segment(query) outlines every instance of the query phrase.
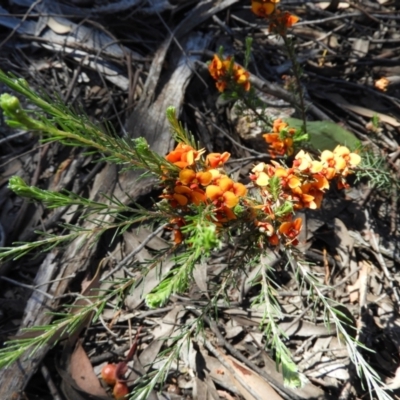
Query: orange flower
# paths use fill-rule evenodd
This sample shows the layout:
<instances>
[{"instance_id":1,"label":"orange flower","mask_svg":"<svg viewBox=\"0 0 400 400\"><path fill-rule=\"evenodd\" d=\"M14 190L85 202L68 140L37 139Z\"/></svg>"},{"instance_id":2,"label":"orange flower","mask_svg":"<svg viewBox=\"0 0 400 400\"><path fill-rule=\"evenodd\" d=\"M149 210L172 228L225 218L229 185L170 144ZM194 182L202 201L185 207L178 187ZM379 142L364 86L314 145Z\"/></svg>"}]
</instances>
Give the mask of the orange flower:
<instances>
[{"instance_id":1,"label":"orange flower","mask_svg":"<svg viewBox=\"0 0 400 400\"><path fill-rule=\"evenodd\" d=\"M277 155L286 155L290 156L294 153L293 144L293 138L292 138L295 133L295 128L288 128L288 124L284 122L280 119L276 119L273 123L272 132L263 135L264 138L269 145L269 152L273 158Z\"/></svg>"},{"instance_id":2,"label":"orange flower","mask_svg":"<svg viewBox=\"0 0 400 400\"><path fill-rule=\"evenodd\" d=\"M182 143L178 143L175 149L172 151L165 157L167 160L180 168L185 168L188 166L193 165L195 161L199 160L200 156L206 151L203 149L199 150L195 150L192 146Z\"/></svg>"},{"instance_id":3,"label":"orange flower","mask_svg":"<svg viewBox=\"0 0 400 400\"><path fill-rule=\"evenodd\" d=\"M170 220L170 224L174 225L174 227L172 229L174 237L174 240L175 244L180 244L183 240L184 237L182 232L181 229L186 223L186 221L181 217L177 217Z\"/></svg>"},{"instance_id":4,"label":"orange flower","mask_svg":"<svg viewBox=\"0 0 400 400\"><path fill-rule=\"evenodd\" d=\"M221 208L216 211L214 216L217 222L216 221L216 225L220 225L229 221L237 218L233 211L228 207L224 206L221 207Z\"/></svg>"},{"instance_id":5,"label":"orange flower","mask_svg":"<svg viewBox=\"0 0 400 400\"><path fill-rule=\"evenodd\" d=\"M216 82L216 86L218 90L218 91L222 93L223 92L227 89L227 81L223 80L221 80Z\"/></svg>"},{"instance_id":6,"label":"orange flower","mask_svg":"<svg viewBox=\"0 0 400 400\"><path fill-rule=\"evenodd\" d=\"M201 189L197 188L192 189L186 186L182 185L176 185L174 188L174 192L171 197L181 206L185 206L191 203L198 205L206 202L206 196L205 192Z\"/></svg>"},{"instance_id":7,"label":"orange flower","mask_svg":"<svg viewBox=\"0 0 400 400\"><path fill-rule=\"evenodd\" d=\"M276 157L278 155L282 156L285 155L291 156L293 153L293 139L289 138L281 139L279 134L271 133L263 135L263 136L269 145L269 152L272 157Z\"/></svg>"},{"instance_id":8,"label":"orange flower","mask_svg":"<svg viewBox=\"0 0 400 400\"><path fill-rule=\"evenodd\" d=\"M338 145L333 151L334 154L338 157L342 157L350 167L354 167L358 165L361 161L361 157L357 154L355 153L351 153L349 149L345 146Z\"/></svg>"},{"instance_id":9,"label":"orange flower","mask_svg":"<svg viewBox=\"0 0 400 400\"><path fill-rule=\"evenodd\" d=\"M229 177L223 177L218 180L217 185L211 185L207 186L206 191L207 198L208 198L218 207L223 207L232 208L236 206L239 201L239 197L242 197L246 195L247 191L246 187L243 184L232 181Z\"/></svg>"},{"instance_id":10,"label":"orange flower","mask_svg":"<svg viewBox=\"0 0 400 400\"><path fill-rule=\"evenodd\" d=\"M214 55L214 57L208 67L210 75L216 80L218 80L226 76L227 73L230 65L230 57L225 60L221 60L218 56L219 55Z\"/></svg>"},{"instance_id":11,"label":"orange flower","mask_svg":"<svg viewBox=\"0 0 400 400\"><path fill-rule=\"evenodd\" d=\"M295 167L302 172L307 170L311 167L312 163L312 160L310 155L302 150L300 150L296 155L293 164L294 168Z\"/></svg>"},{"instance_id":12,"label":"orange flower","mask_svg":"<svg viewBox=\"0 0 400 400\"><path fill-rule=\"evenodd\" d=\"M273 132L278 133L284 129L288 126L288 124L284 122L281 118L277 118L279 119L274 120L272 128L273 128Z\"/></svg>"},{"instance_id":13,"label":"orange flower","mask_svg":"<svg viewBox=\"0 0 400 400\"><path fill-rule=\"evenodd\" d=\"M235 63L233 70L233 79L237 84L242 86L245 91L249 91L250 89L250 83L249 78L250 76L248 72L243 68L236 64Z\"/></svg>"},{"instance_id":14,"label":"orange flower","mask_svg":"<svg viewBox=\"0 0 400 400\"><path fill-rule=\"evenodd\" d=\"M292 200L295 202L294 207L296 209L301 209L305 208L314 209L320 208L323 196L323 192L313 183L307 182L300 186L292 189Z\"/></svg>"},{"instance_id":15,"label":"orange flower","mask_svg":"<svg viewBox=\"0 0 400 400\"><path fill-rule=\"evenodd\" d=\"M377 89L382 91L386 91L388 86L389 86L390 81L385 77L383 77L378 80L375 81L374 85Z\"/></svg>"},{"instance_id":16,"label":"orange flower","mask_svg":"<svg viewBox=\"0 0 400 400\"><path fill-rule=\"evenodd\" d=\"M221 60L218 55L214 55L213 59L209 65L209 72L212 77L217 81L216 84L217 89L221 92L224 92L228 87L231 82L242 87L247 92L250 88L249 73L242 67L232 62L231 56L224 60Z\"/></svg>"},{"instance_id":17,"label":"orange flower","mask_svg":"<svg viewBox=\"0 0 400 400\"><path fill-rule=\"evenodd\" d=\"M328 190L330 186L329 182L327 178L324 174L315 174L311 177L314 179L314 183L313 184L317 189L321 191Z\"/></svg>"},{"instance_id":18,"label":"orange flower","mask_svg":"<svg viewBox=\"0 0 400 400\"><path fill-rule=\"evenodd\" d=\"M210 172L206 171L201 171L196 173L196 172L190 169L182 169L179 174L179 181L184 185L188 186L192 189L196 189L199 185L206 186L211 183L212 178L212 174Z\"/></svg>"},{"instance_id":19,"label":"orange flower","mask_svg":"<svg viewBox=\"0 0 400 400\"><path fill-rule=\"evenodd\" d=\"M302 226L302 220L301 218L297 218L297 219L293 221L283 222L279 228L278 230L280 234L281 234L288 239L289 239L289 244L297 245L298 241L297 237L299 234L301 230Z\"/></svg>"},{"instance_id":20,"label":"orange flower","mask_svg":"<svg viewBox=\"0 0 400 400\"><path fill-rule=\"evenodd\" d=\"M227 177L223 177L219 179L218 184L221 189L225 192L225 191L229 191L234 192L235 196L242 197L246 195L247 191L246 187L242 184L234 181Z\"/></svg>"},{"instance_id":21,"label":"orange flower","mask_svg":"<svg viewBox=\"0 0 400 400\"><path fill-rule=\"evenodd\" d=\"M294 174L294 172L293 168L285 168L282 166L278 166L275 171L274 177L275 176L279 178L280 178L281 184L284 189L288 187L293 190L295 188L300 186L302 182L300 178Z\"/></svg>"},{"instance_id":22,"label":"orange flower","mask_svg":"<svg viewBox=\"0 0 400 400\"><path fill-rule=\"evenodd\" d=\"M277 3L280 1L278 0L252 0L251 11L259 17L267 17L270 15L275 11Z\"/></svg>"},{"instance_id":23,"label":"orange flower","mask_svg":"<svg viewBox=\"0 0 400 400\"><path fill-rule=\"evenodd\" d=\"M270 177L265 171L268 165L262 162L258 164L252 169L252 174L250 174L250 179L254 181L255 181L256 185L259 186L267 186L269 182Z\"/></svg>"},{"instance_id":24,"label":"orange flower","mask_svg":"<svg viewBox=\"0 0 400 400\"><path fill-rule=\"evenodd\" d=\"M182 243L183 239L183 235L180 229L174 229L173 232L174 236L174 240L173 238L175 244L179 244Z\"/></svg>"},{"instance_id":25,"label":"orange flower","mask_svg":"<svg viewBox=\"0 0 400 400\"><path fill-rule=\"evenodd\" d=\"M230 157L230 153L226 152L222 153L209 153L206 158L206 165L210 166L212 168L217 168L221 167L227 162Z\"/></svg>"},{"instance_id":26,"label":"orange flower","mask_svg":"<svg viewBox=\"0 0 400 400\"><path fill-rule=\"evenodd\" d=\"M279 10L270 16L270 20L269 31L278 34L282 36L286 36L287 28L289 28L299 21L299 19L297 16L293 15L286 11L281 13Z\"/></svg>"},{"instance_id":27,"label":"orange flower","mask_svg":"<svg viewBox=\"0 0 400 400\"><path fill-rule=\"evenodd\" d=\"M238 204L239 200L237 196L233 193L228 191L224 192L219 186L215 185L209 185L206 189L206 194L209 199L218 207L224 206L229 208L233 208Z\"/></svg>"}]
</instances>

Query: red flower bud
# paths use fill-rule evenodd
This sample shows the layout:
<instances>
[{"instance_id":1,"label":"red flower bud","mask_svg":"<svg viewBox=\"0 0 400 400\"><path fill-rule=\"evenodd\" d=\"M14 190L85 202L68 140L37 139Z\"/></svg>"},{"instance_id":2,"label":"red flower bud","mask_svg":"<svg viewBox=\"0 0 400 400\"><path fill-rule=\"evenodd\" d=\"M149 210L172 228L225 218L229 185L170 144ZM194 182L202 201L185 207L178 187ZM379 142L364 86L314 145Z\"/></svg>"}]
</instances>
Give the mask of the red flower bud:
<instances>
[{"instance_id":1,"label":"red flower bud","mask_svg":"<svg viewBox=\"0 0 400 400\"><path fill-rule=\"evenodd\" d=\"M116 373L117 366L114 364L107 364L102 368L101 375L101 376L105 383L106 383L111 386L116 384L117 380Z\"/></svg>"},{"instance_id":2,"label":"red flower bud","mask_svg":"<svg viewBox=\"0 0 400 400\"><path fill-rule=\"evenodd\" d=\"M125 382L119 381L115 384L113 391L113 394L116 400L121 400L125 399L125 397L129 392L129 390Z\"/></svg>"}]
</instances>

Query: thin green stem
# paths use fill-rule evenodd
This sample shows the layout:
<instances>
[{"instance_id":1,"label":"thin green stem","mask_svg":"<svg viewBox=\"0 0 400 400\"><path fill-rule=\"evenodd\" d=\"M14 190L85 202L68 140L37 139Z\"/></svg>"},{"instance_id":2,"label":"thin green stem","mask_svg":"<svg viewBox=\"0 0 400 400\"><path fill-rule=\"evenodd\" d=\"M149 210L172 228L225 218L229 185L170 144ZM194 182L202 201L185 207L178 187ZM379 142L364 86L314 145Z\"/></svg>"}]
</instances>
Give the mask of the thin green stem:
<instances>
[{"instance_id":1,"label":"thin green stem","mask_svg":"<svg viewBox=\"0 0 400 400\"><path fill-rule=\"evenodd\" d=\"M288 39L286 35L282 36L288 53L288 56L292 63L292 68L294 77L295 77L299 100L300 104L300 108L303 124L303 128L304 132L308 132L307 131L306 108L304 98L304 93L301 82L301 68L297 60L296 54L292 40Z\"/></svg>"}]
</instances>

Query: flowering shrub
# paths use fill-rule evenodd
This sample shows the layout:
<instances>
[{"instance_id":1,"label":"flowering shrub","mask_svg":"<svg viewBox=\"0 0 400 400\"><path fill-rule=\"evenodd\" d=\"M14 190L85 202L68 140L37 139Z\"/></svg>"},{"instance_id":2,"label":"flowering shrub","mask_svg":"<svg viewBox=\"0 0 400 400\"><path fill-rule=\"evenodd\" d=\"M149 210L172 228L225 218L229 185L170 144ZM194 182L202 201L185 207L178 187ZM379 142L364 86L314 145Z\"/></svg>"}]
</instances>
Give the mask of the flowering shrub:
<instances>
[{"instance_id":1,"label":"flowering shrub","mask_svg":"<svg viewBox=\"0 0 400 400\"><path fill-rule=\"evenodd\" d=\"M158 307L164 305L173 293L182 293L188 289L195 267L202 266L211 252L219 249L222 243L234 244L239 249L229 262L231 278L236 274L237 266L247 262L249 266L260 264L260 258L266 248L280 249L297 268L301 282L312 289L342 334L346 335L335 310L324 295L316 279L307 271L303 273L301 262L294 263L293 246L298 245L303 222L295 212L306 209L317 209L321 207L324 196L334 183L339 189L348 188L347 178L360 164L361 156L342 145L318 154L303 145L308 138L304 106L295 62L294 51L288 36L288 30L299 18L277 8L279 0L251 0L251 10L256 16L267 19L270 33L282 36L293 64L294 79L288 78L290 86L298 90L296 99L303 114L303 129L295 129L280 118L273 121L258 112L255 90L251 85L247 67L249 56L245 56L244 67L236 63L233 57L216 53L207 67L219 93L231 100L239 100L252 111L257 122L262 122L267 151L272 159L268 162L256 162L243 183L232 178L227 167L231 154L227 151L208 153L194 142L194 138L180 125L172 108L167 109L167 114L177 146L165 156L154 153L143 138L133 140L105 134L87 120L40 98L23 80L15 80L0 73L1 80L34 103L44 113L36 118L37 114L24 112L15 96L1 95L0 102L10 125L39 132L49 141L56 140L66 144L95 149L108 161L121 164L126 168L145 170L158 178L161 189L160 199L151 210L128 206L117 199L107 197L108 203L95 202L69 192L52 192L29 186L19 177L11 177L9 186L16 194L42 202L51 208L76 206L85 210L82 219L98 212L116 217L108 226L95 226L93 231L66 226L71 232L66 235L48 235L36 242L0 250L0 259L20 257L37 248L48 250L69 240L85 238L92 233L98 235L109 229L122 232L133 226L145 223L158 224L172 232L170 247L156 256L148 270L161 263L170 256L175 264L144 297L147 307ZM293 386L301 386L300 375L283 340L284 334L276 322L283 317L269 275L266 265L261 265L257 283L263 288L253 304L264 307L263 327L268 344L275 350L277 364L282 366L285 382ZM82 313L86 322L90 312L102 310L107 302L137 287L137 276L125 280L97 298L93 297L89 306ZM0 351L0 366L14 362L26 349L37 348L49 338L41 339L41 334L30 341L10 342L10 350L5 348ZM115 376L115 368L107 366L104 372L105 380L115 386L118 397L125 396L128 389ZM225 283L221 288L210 293L210 302L202 311L205 315L226 289ZM77 324L72 315L62 320L63 331L73 331ZM165 377L174 357L180 355L180 348L177 344L165 370L161 369ZM189 321L179 340L190 337L194 330ZM345 340L352 345L353 356L359 357L358 346L348 335ZM51 338L53 325L42 328ZM164 378L155 377L154 385ZM145 397L147 388L143 385Z\"/></svg>"}]
</instances>

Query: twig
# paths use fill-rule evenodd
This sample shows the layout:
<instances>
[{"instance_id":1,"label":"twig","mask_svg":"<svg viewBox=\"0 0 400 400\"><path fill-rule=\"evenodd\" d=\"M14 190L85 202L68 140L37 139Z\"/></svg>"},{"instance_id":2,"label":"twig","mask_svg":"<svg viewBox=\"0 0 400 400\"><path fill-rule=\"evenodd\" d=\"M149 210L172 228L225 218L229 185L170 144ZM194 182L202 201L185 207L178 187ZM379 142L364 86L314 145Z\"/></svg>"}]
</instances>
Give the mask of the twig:
<instances>
[{"instance_id":1,"label":"twig","mask_svg":"<svg viewBox=\"0 0 400 400\"><path fill-rule=\"evenodd\" d=\"M14 280L10 278L4 276L0 276L0 279L21 287L35 291L52 300L55 298L51 295L43 291L32 285L25 284ZM47 281L46 284L48 283Z\"/></svg>"},{"instance_id":2,"label":"twig","mask_svg":"<svg viewBox=\"0 0 400 400\"><path fill-rule=\"evenodd\" d=\"M107 274L102 278L102 281L105 281L120 269L124 266L137 254L147 245L147 243L161 232L170 224L167 223L162 225L153 232L150 234L148 236L139 246L130 253L122 260Z\"/></svg>"},{"instance_id":3,"label":"twig","mask_svg":"<svg viewBox=\"0 0 400 400\"><path fill-rule=\"evenodd\" d=\"M24 135L28 134L30 132L26 131L22 131L12 135L10 135L2 139L0 139L0 145L1 145L8 142L13 140Z\"/></svg>"},{"instance_id":4,"label":"twig","mask_svg":"<svg viewBox=\"0 0 400 400\"><path fill-rule=\"evenodd\" d=\"M41 370L40 368L43 377L50 391L53 400L62 400L62 398L59 393L57 387L52 379L49 371L47 367L43 364L42 363Z\"/></svg>"}]
</instances>

